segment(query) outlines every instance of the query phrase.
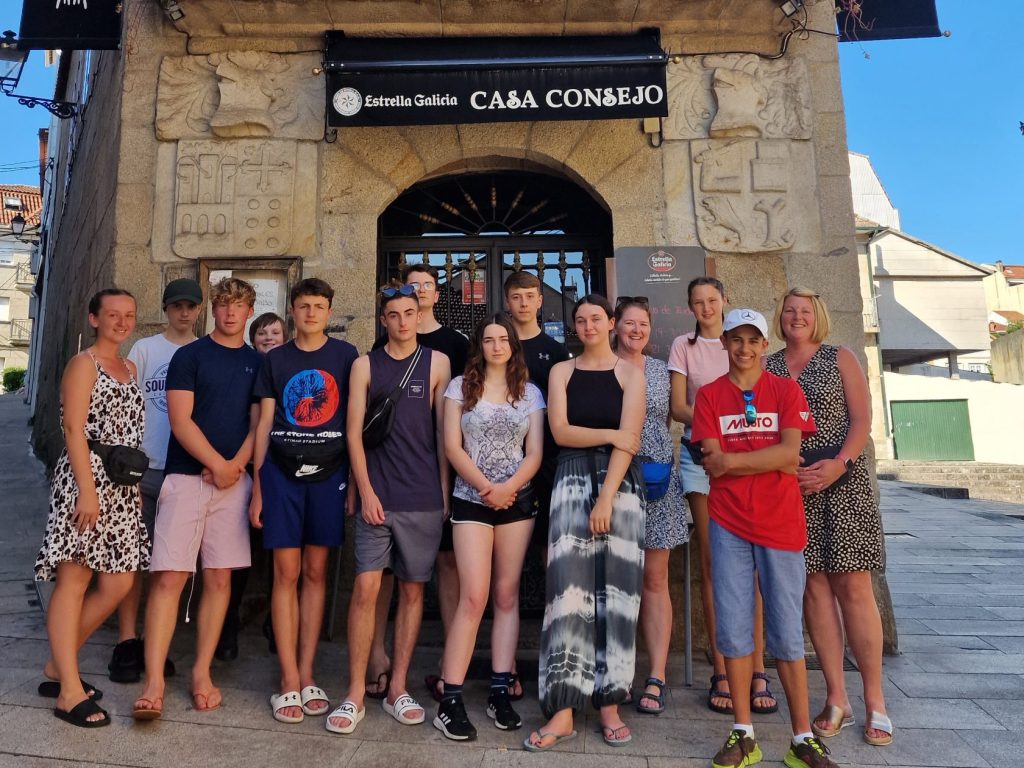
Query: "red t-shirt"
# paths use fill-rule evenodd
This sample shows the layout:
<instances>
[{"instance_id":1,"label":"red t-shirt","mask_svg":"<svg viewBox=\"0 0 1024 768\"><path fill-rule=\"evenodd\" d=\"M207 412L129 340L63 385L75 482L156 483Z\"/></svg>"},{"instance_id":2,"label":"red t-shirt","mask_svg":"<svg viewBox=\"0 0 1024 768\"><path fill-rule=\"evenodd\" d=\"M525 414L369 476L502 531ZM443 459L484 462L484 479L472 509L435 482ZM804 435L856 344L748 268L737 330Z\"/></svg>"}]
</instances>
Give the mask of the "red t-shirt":
<instances>
[{"instance_id":1,"label":"red t-shirt","mask_svg":"<svg viewBox=\"0 0 1024 768\"><path fill-rule=\"evenodd\" d=\"M698 391L692 428L692 440L717 439L723 451L732 453L751 452L781 443L781 429L797 428L805 435L816 432L816 427L803 391L795 381L764 371L753 389L757 420L753 426L746 423L742 391L725 375L704 386ZM802 550L806 544L806 524L802 499L796 477L776 470L758 474L739 476L724 475L710 480L709 516L731 533L755 544L781 550Z\"/></svg>"}]
</instances>

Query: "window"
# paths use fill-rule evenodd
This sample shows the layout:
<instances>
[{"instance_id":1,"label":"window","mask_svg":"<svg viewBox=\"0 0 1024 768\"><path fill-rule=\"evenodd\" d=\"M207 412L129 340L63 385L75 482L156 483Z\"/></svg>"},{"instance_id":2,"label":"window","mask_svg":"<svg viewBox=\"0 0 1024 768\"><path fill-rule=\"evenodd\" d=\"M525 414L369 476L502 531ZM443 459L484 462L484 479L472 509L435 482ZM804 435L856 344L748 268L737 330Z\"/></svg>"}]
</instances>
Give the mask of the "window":
<instances>
[{"instance_id":1,"label":"window","mask_svg":"<svg viewBox=\"0 0 1024 768\"><path fill-rule=\"evenodd\" d=\"M0 322L6 322L10 320L10 299L6 297L0 297Z\"/></svg>"},{"instance_id":2,"label":"window","mask_svg":"<svg viewBox=\"0 0 1024 768\"><path fill-rule=\"evenodd\" d=\"M21 211L23 208L23 204L21 198L16 196L5 195L3 200L4 208L5 210L16 211Z\"/></svg>"}]
</instances>

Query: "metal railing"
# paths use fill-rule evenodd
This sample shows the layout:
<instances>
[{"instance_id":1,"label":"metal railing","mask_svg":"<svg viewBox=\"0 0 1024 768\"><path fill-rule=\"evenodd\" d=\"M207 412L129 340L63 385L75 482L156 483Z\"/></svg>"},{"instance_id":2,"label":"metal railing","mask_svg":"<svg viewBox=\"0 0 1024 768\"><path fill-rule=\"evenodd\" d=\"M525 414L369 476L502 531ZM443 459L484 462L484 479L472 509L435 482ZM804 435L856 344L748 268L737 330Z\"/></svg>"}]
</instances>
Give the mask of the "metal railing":
<instances>
[{"instance_id":1,"label":"metal railing","mask_svg":"<svg viewBox=\"0 0 1024 768\"><path fill-rule=\"evenodd\" d=\"M15 283L19 289L30 290L34 288L36 280L27 264L18 264L16 270Z\"/></svg>"},{"instance_id":2,"label":"metal railing","mask_svg":"<svg viewBox=\"0 0 1024 768\"><path fill-rule=\"evenodd\" d=\"M9 340L12 345L26 345L30 344L32 327L30 320L12 320L10 323L10 329Z\"/></svg>"}]
</instances>

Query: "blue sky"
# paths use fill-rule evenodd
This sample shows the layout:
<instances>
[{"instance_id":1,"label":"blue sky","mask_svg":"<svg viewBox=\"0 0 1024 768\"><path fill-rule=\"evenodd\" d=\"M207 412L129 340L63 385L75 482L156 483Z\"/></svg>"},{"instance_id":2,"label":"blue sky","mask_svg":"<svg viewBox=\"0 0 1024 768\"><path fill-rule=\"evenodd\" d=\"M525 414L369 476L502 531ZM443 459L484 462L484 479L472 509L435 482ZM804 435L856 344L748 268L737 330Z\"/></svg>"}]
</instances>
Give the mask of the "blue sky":
<instances>
[{"instance_id":1,"label":"blue sky","mask_svg":"<svg viewBox=\"0 0 1024 768\"><path fill-rule=\"evenodd\" d=\"M952 32L951 38L842 44L839 51L850 149L868 155L894 203L900 210L903 230L976 262L1024 263L1020 221L1024 220L1024 139L1018 125L1024 118L1024 78L1021 73L1020 34L1024 24L1024 1L994 0L981 4L954 0L937 0L940 28ZM6 172L4 166L37 158L37 129L49 125L49 114L41 108L28 109L9 98L0 98L0 183L38 184L37 171ZM18 92L36 96L51 96L55 69L44 69L41 51L31 54ZM18 29L21 3L0 0L0 29Z\"/></svg>"}]
</instances>

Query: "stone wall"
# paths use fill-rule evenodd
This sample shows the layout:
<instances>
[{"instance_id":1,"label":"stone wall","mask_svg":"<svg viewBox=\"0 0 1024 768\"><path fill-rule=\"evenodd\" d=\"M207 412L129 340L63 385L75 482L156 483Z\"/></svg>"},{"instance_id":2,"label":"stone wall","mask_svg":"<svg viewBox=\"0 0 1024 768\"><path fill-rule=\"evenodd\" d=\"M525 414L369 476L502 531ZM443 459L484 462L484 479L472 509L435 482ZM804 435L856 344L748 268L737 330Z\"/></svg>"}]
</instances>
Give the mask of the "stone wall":
<instances>
[{"instance_id":1,"label":"stone wall","mask_svg":"<svg viewBox=\"0 0 1024 768\"><path fill-rule=\"evenodd\" d=\"M35 328L41 336L36 408L33 417L33 441L38 456L52 466L64 445L59 423L59 384L67 360L92 342L92 330L87 323L87 303L96 291L114 284L118 269L115 263L115 201L120 167L121 109L123 61L118 52L94 52L92 56L93 77L89 99L81 115L62 125L57 150L58 161L49 178L56 188L52 206L56 213L47 239L52 245L46 256L45 288L48 306L54 308ZM80 84L72 82L66 98L73 101ZM137 289L134 281L126 279L124 288ZM82 57L82 52L71 52L67 56Z\"/></svg>"},{"instance_id":2,"label":"stone wall","mask_svg":"<svg viewBox=\"0 0 1024 768\"><path fill-rule=\"evenodd\" d=\"M1005 382L1015 384L1024 384L1024 331L1016 331L999 337L991 342L991 358L993 381L998 382Z\"/></svg>"}]
</instances>

